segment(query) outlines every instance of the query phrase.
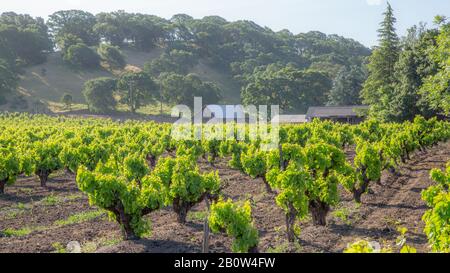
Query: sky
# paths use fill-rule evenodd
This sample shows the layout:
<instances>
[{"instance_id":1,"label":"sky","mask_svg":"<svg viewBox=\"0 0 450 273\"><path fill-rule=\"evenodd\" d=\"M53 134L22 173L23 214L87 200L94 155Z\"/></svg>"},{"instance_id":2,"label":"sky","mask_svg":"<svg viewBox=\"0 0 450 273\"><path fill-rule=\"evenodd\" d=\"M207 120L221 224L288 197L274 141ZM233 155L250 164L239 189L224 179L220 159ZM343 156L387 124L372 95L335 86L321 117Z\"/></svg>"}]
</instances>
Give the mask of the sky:
<instances>
[{"instance_id":1,"label":"sky","mask_svg":"<svg viewBox=\"0 0 450 273\"><path fill-rule=\"evenodd\" d=\"M269 27L275 31L287 29L296 34L301 32L320 31L329 34L336 34L355 39L369 47L377 45L377 30L386 6L386 0L221 0L84 0L2 0L0 12L11 11L18 13L24 13L45 18L50 14L58 10L75 9L80 9L94 13L121 10L151 14L169 19L174 14L184 13L199 18L210 15L218 15L230 21L241 20L252 20L260 25ZM390 0L398 21L397 29L400 36L404 35L409 27L423 21L429 26L433 26L433 19L435 15L445 15L450 17L450 0Z\"/></svg>"}]
</instances>

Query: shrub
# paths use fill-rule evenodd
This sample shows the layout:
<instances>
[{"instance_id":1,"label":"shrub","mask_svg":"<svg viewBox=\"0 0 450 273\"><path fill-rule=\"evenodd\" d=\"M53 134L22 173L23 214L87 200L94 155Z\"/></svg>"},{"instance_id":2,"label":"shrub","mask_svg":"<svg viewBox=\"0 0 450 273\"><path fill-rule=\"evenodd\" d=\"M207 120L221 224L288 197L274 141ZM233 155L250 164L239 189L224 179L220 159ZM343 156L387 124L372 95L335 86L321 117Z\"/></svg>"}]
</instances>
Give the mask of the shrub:
<instances>
[{"instance_id":1,"label":"shrub","mask_svg":"<svg viewBox=\"0 0 450 273\"><path fill-rule=\"evenodd\" d=\"M219 232L224 232L233 237L234 239L232 246L233 252L256 252L256 248L258 243L258 231L253 225L250 202L248 201L242 206L237 205L230 200L226 201L227 202L221 201L212 204L209 219L209 224L212 231L216 233Z\"/></svg>"},{"instance_id":2,"label":"shrub","mask_svg":"<svg viewBox=\"0 0 450 273\"><path fill-rule=\"evenodd\" d=\"M97 52L102 60L108 63L111 67L116 68L121 68L125 67L126 63L124 55L122 53L118 47L113 46L105 44L101 44L97 51Z\"/></svg>"},{"instance_id":3,"label":"shrub","mask_svg":"<svg viewBox=\"0 0 450 273\"><path fill-rule=\"evenodd\" d=\"M116 79L108 78L99 78L91 80L85 83L84 87L83 94L88 105L90 111L96 113L105 113L110 111L114 109L116 105L116 102L113 96L113 91L116 86Z\"/></svg>"},{"instance_id":4,"label":"shrub","mask_svg":"<svg viewBox=\"0 0 450 273\"><path fill-rule=\"evenodd\" d=\"M66 62L75 67L80 68L97 68L100 62L100 58L95 51L90 48L84 44L77 44L69 47L66 53L63 58Z\"/></svg>"},{"instance_id":5,"label":"shrub","mask_svg":"<svg viewBox=\"0 0 450 273\"><path fill-rule=\"evenodd\" d=\"M70 109L72 104L73 104L73 98L70 94L66 93L61 97L61 103L63 103L66 107L66 108Z\"/></svg>"}]
</instances>

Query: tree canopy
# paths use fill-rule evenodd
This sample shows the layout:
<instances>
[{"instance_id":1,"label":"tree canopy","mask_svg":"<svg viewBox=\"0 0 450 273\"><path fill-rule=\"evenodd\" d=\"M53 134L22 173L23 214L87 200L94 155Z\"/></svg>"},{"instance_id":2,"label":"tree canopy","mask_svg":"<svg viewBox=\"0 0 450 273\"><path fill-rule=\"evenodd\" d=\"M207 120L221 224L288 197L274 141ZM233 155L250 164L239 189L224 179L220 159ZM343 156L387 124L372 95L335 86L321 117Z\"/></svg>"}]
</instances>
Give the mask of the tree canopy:
<instances>
[{"instance_id":1,"label":"tree canopy","mask_svg":"<svg viewBox=\"0 0 450 273\"><path fill-rule=\"evenodd\" d=\"M113 96L113 92L116 87L116 80L111 78L98 78L86 82L84 85L83 95L84 95L90 111L97 113L105 113L109 112L115 108L116 102Z\"/></svg>"}]
</instances>

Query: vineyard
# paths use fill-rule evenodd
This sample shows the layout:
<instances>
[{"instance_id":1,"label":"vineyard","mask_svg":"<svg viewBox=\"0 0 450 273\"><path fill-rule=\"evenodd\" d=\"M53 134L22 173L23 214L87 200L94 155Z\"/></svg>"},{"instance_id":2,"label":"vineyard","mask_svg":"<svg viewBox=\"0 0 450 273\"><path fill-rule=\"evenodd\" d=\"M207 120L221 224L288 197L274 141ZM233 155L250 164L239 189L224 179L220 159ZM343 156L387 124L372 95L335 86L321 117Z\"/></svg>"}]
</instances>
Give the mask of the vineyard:
<instances>
[{"instance_id":1,"label":"vineyard","mask_svg":"<svg viewBox=\"0 0 450 273\"><path fill-rule=\"evenodd\" d=\"M450 252L450 165L445 169L450 157L450 123L434 119L415 118L413 122L385 124L371 119L355 126L318 120L302 125L281 126L279 134L280 143L276 149L265 150L265 140L246 138L242 140L227 139L175 140L171 135L172 125L137 121L116 122L108 120L72 118L22 114L2 114L0 118L0 252L66 252L67 243L77 241L82 252L380 252ZM232 130L237 136L237 125ZM252 131L250 124L245 130Z\"/></svg>"}]
</instances>

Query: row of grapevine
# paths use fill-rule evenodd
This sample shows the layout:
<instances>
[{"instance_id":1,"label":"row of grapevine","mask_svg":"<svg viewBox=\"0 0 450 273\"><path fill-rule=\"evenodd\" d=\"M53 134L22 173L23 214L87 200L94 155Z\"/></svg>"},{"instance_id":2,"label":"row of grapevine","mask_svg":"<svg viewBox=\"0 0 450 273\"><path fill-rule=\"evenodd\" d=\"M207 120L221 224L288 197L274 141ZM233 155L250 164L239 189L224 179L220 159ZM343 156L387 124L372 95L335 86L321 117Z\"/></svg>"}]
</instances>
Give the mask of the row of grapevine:
<instances>
[{"instance_id":1,"label":"row of grapevine","mask_svg":"<svg viewBox=\"0 0 450 273\"><path fill-rule=\"evenodd\" d=\"M213 232L222 231L236 238L233 248L238 251L256 250L257 233L253 227L249 205L239 206L231 202L223 202L220 197L222 186L218 172L202 173L197 165L201 157L213 166L219 158L227 158L230 167L263 181L267 191L276 195L276 204L286 212L286 227L288 240L293 242L298 235L298 220L310 215L315 225L326 225L326 217L330 210L339 203L339 184L353 194L356 202L361 202L361 196L366 193L372 181L378 181L383 170L396 171L401 163L409 159L413 151L422 150L450 138L450 127L448 123L434 119L429 120L419 117L412 122L401 124L390 124L369 120L356 126L316 120L308 124L284 126L280 127L280 144L278 149L268 151L262 148L265 142L261 139L252 140L247 137L243 140L176 140L171 137L171 125L151 122L128 121L122 123L105 120L34 116L23 114L2 114L0 118L0 193L3 193L5 185L14 183L17 177L34 174L39 177L42 186L46 187L49 174L63 169L76 174L77 187L88 195L91 204L107 210L112 218L120 225L125 239L134 239L143 236L149 229L144 216L154 211L167 207L172 208L181 224L185 223L188 212L196 205L206 200L210 207L209 224ZM347 160L345 152L352 145L356 146L356 155L352 163Z\"/></svg>"},{"instance_id":2,"label":"row of grapevine","mask_svg":"<svg viewBox=\"0 0 450 273\"><path fill-rule=\"evenodd\" d=\"M431 178L437 183L426 190L422 192L422 198L430 209L424 214L423 219L425 223L425 228L424 230L427 235L433 251L446 253L450 252L450 161L447 166L446 170L434 169L431 173Z\"/></svg>"}]
</instances>

